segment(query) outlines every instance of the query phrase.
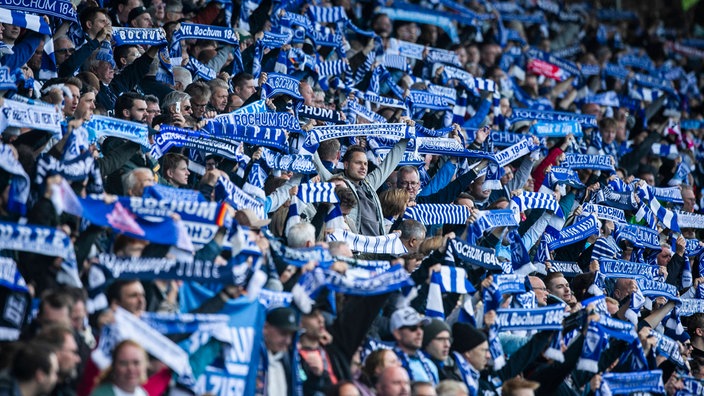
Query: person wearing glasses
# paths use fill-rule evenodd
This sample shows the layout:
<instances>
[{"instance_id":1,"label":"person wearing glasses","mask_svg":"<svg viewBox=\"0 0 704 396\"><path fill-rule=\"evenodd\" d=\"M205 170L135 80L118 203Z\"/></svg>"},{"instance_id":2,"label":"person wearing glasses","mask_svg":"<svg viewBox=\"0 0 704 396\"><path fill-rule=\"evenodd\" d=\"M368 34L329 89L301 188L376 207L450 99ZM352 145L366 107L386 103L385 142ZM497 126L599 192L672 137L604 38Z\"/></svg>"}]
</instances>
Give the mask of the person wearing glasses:
<instances>
[{"instance_id":1,"label":"person wearing glasses","mask_svg":"<svg viewBox=\"0 0 704 396\"><path fill-rule=\"evenodd\" d=\"M439 383L439 378L438 369L431 359L421 352L424 336L424 327L430 323L430 319L421 316L416 310L411 307L405 307L395 311L390 318L390 329L396 342L393 349L397 356L403 368L407 371L411 381L426 381L435 384Z\"/></svg>"},{"instance_id":2,"label":"person wearing glasses","mask_svg":"<svg viewBox=\"0 0 704 396\"><path fill-rule=\"evenodd\" d=\"M432 319L430 323L423 328L423 335L422 352L427 355L436 367L438 372L440 381L448 379L461 381L461 378L455 374L453 361L449 357L450 351L450 347L453 341L452 337L451 328L442 320L436 319Z\"/></svg>"}]
</instances>

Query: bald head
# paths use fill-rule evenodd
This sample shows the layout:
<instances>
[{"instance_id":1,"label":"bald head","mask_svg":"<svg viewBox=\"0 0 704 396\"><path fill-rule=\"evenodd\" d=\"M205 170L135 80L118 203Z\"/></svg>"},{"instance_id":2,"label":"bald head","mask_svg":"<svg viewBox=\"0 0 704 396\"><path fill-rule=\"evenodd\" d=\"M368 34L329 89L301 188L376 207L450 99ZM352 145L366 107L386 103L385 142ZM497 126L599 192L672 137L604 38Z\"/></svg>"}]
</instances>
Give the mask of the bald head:
<instances>
[{"instance_id":1,"label":"bald head","mask_svg":"<svg viewBox=\"0 0 704 396\"><path fill-rule=\"evenodd\" d=\"M406 396L410 395L410 381L408 373L403 367L397 366L388 366L382 372L376 385L377 396Z\"/></svg>"}]
</instances>

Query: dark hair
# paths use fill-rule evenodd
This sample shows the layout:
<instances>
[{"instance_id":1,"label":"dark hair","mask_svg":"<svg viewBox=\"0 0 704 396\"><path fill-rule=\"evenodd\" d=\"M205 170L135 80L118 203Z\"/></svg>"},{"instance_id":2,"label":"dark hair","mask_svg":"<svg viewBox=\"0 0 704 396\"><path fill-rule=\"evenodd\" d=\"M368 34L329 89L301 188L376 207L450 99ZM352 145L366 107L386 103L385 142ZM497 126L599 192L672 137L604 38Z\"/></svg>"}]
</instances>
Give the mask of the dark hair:
<instances>
[{"instance_id":1,"label":"dark hair","mask_svg":"<svg viewBox=\"0 0 704 396\"><path fill-rule=\"evenodd\" d=\"M148 103L156 103L158 106L159 104L159 98L154 95L149 94L144 96L144 100Z\"/></svg>"},{"instance_id":2,"label":"dark hair","mask_svg":"<svg viewBox=\"0 0 704 396\"><path fill-rule=\"evenodd\" d=\"M232 79L232 86L234 90L237 86L241 88L244 83L249 80L254 79L254 77L252 74L245 72L238 72Z\"/></svg>"},{"instance_id":3,"label":"dark hair","mask_svg":"<svg viewBox=\"0 0 704 396\"><path fill-rule=\"evenodd\" d=\"M131 110L136 100L145 100L145 97L143 95L136 92L126 92L118 97L115 103L115 118L123 118L122 114L123 110Z\"/></svg>"},{"instance_id":4,"label":"dark hair","mask_svg":"<svg viewBox=\"0 0 704 396\"><path fill-rule=\"evenodd\" d=\"M19 382L28 382L33 380L37 371L40 370L47 374L51 371L52 366L50 357L54 352L53 348L49 345L39 342L23 343L15 353L13 360L12 367L10 371L12 376Z\"/></svg>"},{"instance_id":5,"label":"dark hair","mask_svg":"<svg viewBox=\"0 0 704 396\"><path fill-rule=\"evenodd\" d=\"M349 162L351 158L354 153L359 152L366 154L366 150L361 146L359 145L353 145L349 146L342 159L343 162Z\"/></svg>"},{"instance_id":6,"label":"dark hair","mask_svg":"<svg viewBox=\"0 0 704 396\"><path fill-rule=\"evenodd\" d=\"M320 143L318 150L318 153L322 161L323 160L331 160L335 159L340 150L341 145L338 139L329 139L331 140L326 140Z\"/></svg>"},{"instance_id":7,"label":"dark hair","mask_svg":"<svg viewBox=\"0 0 704 396\"><path fill-rule=\"evenodd\" d=\"M211 90L208 84L201 81L197 81L190 84L185 88L184 92L190 95L192 99L197 97L198 98L209 98L211 95Z\"/></svg>"},{"instance_id":8,"label":"dark hair","mask_svg":"<svg viewBox=\"0 0 704 396\"><path fill-rule=\"evenodd\" d=\"M335 188L335 193L338 197L340 202L340 206L343 207L354 208L357 204L357 199L353 191L348 187L344 186L340 186Z\"/></svg>"},{"instance_id":9,"label":"dark hair","mask_svg":"<svg viewBox=\"0 0 704 396\"><path fill-rule=\"evenodd\" d=\"M168 153L163 156L161 161L162 175L166 175L168 170L175 169L181 161L185 161L188 165L188 158L181 154L175 153Z\"/></svg>"},{"instance_id":10,"label":"dark hair","mask_svg":"<svg viewBox=\"0 0 704 396\"><path fill-rule=\"evenodd\" d=\"M73 303L73 298L67 293L62 291L56 290L52 290L43 295L41 299L41 303L39 308L39 312L38 316L41 316L45 305L47 305L54 309L60 309L67 308L70 313Z\"/></svg>"},{"instance_id":11,"label":"dark hair","mask_svg":"<svg viewBox=\"0 0 704 396\"><path fill-rule=\"evenodd\" d=\"M93 6L95 7L88 7L83 10L79 15L79 19L81 26L85 31L86 28L86 21L92 21L98 13L102 13L109 17L109 14L107 9Z\"/></svg>"},{"instance_id":12,"label":"dark hair","mask_svg":"<svg viewBox=\"0 0 704 396\"><path fill-rule=\"evenodd\" d=\"M33 341L39 341L47 344L52 346L54 350L59 350L63 349L66 335L72 336L73 338L74 334L73 329L63 324L54 324L44 327L43 327L37 336Z\"/></svg>"},{"instance_id":13,"label":"dark hair","mask_svg":"<svg viewBox=\"0 0 704 396\"><path fill-rule=\"evenodd\" d=\"M135 279L130 279L128 280L118 280L112 283L108 288L106 292L107 299L109 304L111 304L114 302L119 302L121 299L121 295L122 289L126 286L140 281Z\"/></svg>"},{"instance_id":14,"label":"dark hair","mask_svg":"<svg viewBox=\"0 0 704 396\"><path fill-rule=\"evenodd\" d=\"M122 45L114 48L113 52L114 56L114 60L117 66L121 69L128 65L123 66L120 61L120 59L125 58L126 58L129 52L132 48L138 48L138 46L136 45Z\"/></svg>"}]
</instances>

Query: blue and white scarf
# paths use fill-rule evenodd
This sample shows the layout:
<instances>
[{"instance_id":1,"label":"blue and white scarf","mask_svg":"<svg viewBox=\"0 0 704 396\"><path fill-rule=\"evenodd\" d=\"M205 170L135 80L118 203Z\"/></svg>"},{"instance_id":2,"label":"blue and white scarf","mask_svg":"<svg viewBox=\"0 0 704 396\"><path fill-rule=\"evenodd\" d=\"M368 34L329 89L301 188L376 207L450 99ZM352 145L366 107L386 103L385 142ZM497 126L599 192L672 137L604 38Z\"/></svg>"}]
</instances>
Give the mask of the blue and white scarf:
<instances>
[{"instance_id":1,"label":"blue and white scarf","mask_svg":"<svg viewBox=\"0 0 704 396\"><path fill-rule=\"evenodd\" d=\"M196 77L201 79L205 81L211 81L217 77L217 72L211 68L197 60L197 59L189 56L189 61L184 67L192 73Z\"/></svg>"},{"instance_id":2,"label":"blue and white scarf","mask_svg":"<svg viewBox=\"0 0 704 396\"><path fill-rule=\"evenodd\" d=\"M679 302L677 287L664 282L654 280L647 278L637 278L638 286L643 295L649 297L665 297L669 300Z\"/></svg>"},{"instance_id":3,"label":"blue and white scarf","mask_svg":"<svg viewBox=\"0 0 704 396\"><path fill-rule=\"evenodd\" d=\"M335 193L335 183L307 183L299 185L297 196L304 203L315 203L319 202L334 203L338 203L339 199Z\"/></svg>"},{"instance_id":4,"label":"blue and white scarf","mask_svg":"<svg viewBox=\"0 0 704 396\"><path fill-rule=\"evenodd\" d=\"M26 14L29 18L35 16L30 14L44 15L59 18L71 22L78 22L77 13L71 2L67 0L60 0L52 2L47 1L43 2L20 2L8 0L2 0L0 3L0 7L8 10L19 11ZM25 27L19 24L14 24L17 26ZM52 33L44 33L48 35Z\"/></svg>"},{"instance_id":5,"label":"blue and white scarf","mask_svg":"<svg viewBox=\"0 0 704 396\"><path fill-rule=\"evenodd\" d=\"M142 197L145 198L152 198L158 200L181 201L203 202L205 199L198 191L185 189L180 189L158 184L145 187Z\"/></svg>"},{"instance_id":6,"label":"blue and white scarf","mask_svg":"<svg viewBox=\"0 0 704 396\"><path fill-rule=\"evenodd\" d=\"M22 216L26 215L26 205L30 190L30 182L29 177L20 163L14 156L14 152L9 145L0 144L0 169L10 174L10 185L7 209L9 212L16 213Z\"/></svg>"},{"instance_id":7,"label":"blue and white scarf","mask_svg":"<svg viewBox=\"0 0 704 396\"><path fill-rule=\"evenodd\" d=\"M269 147L277 150L286 151L287 147L286 134L285 127L267 127L252 125L239 125L225 124L211 121L207 123L204 129L207 133L215 137L234 140L238 142L242 142L253 145ZM170 127L168 131L174 131ZM187 130L181 130L182 133Z\"/></svg>"},{"instance_id":8,"label":"blue and white scarf","mask_svg":"<svg viewBox=\"0 0 704 396\"><path fill-rule=\"evenodd\" d=\"M630 394L636 392L647 392L661 394L666 394L662 376L662 370L651 370L651 371L620 373L609 372L602 375L602 382L601 386L597 392L597 395L609 395Z\"/></svg>"},{"instance_id":9,"label":"blue and white scarf","mask_svg":"<svg viewBox=\"0 0 704 396\"><path fill-rule=\"evenodd\" d=\"M704 312L704 299L700 299L698 298L694 299L690 298L683 298L680 300L682 304L679 308L678 306L678 311L680 316L691 316L699 312Z\"/></svg>"},{"instance_id":10,"label":"blue and white scarf","mask_svg":"<svg viewBox=\"0 0 704 396\"><path fill-rule=\"evenodd\" d=\"M574 277L578 275L583 273L579 265L575 262L569 262L548 260L547 262L550 263L548 270L549 273L557 272L562 273L567 278Z\"/></svg>"},{"instance_id":11,"label":"blue and white scarf","mask_svg":"<svg viewBox=\"0 0 704 396\"><path fill-rule=\"evenodd\" d=\"M289 96L300 101L302 97L299 90L299 86L300 82L294 78L290 76L278 73L268 73L266 82L263 86L263 96L270 99L272 96L281 94Z\"/></svg>"},{"instance_id":12,"label":"blue and white scarf","mask_svg":"<svg viewBox=\"0 0 704 396\"><path fill-rule=\"evenodd\" d=\"M344 122L341 116L341 113L333 109L329 109L327 108L310 106L306 105L302 105L298 110L298 114L300 117L309 118L322 121L338 124L344 123Z\"/></svg>"},{"instance_id":13,"label":"blue and white scarf","mask_svg":"<svg viewBox=\"0 0 704 396\"><path fill-rule=\"evenodd\" d=\"M582 204L583 213L595 213L598 219L605 220L609 220L615 223L626 223L625 215L623 210L603 205L587 203Z\"/></svg>"},{"instance_id":14,"label":"blue and white scarf","mask_svg":"<svg viewBox=\"0 0 704 396\"><path fill-rule=\"evenodd\" d=\"M450 204L417 204L414 206L408 207L404 214L404 218L410 218L418 221L425 225L444 224L465 224L472 213L466 206Z\"/></svg>"},{"instance_id":15,"label":"blue and white scarf","mask_svg":"<svg viewBox=\"0 0 704 396\"><path fill-rule=\"evenodd\" d=\"M468 244L460 239L448 239L444 261L445 265L454 266L462 266L462 262L470 265L477 266L488 270L499 271L510 273L511 269L510 262L508 266L504 266L499 262L494 250L478 246Z\"/></svg>"},{"instance_id":16,"label":"blue and white scarf","mask_svg":"<svg viewBox=\"0 0 704 396\"><path fill-rule=\"evenodd\" d=\"M150 144L148 138L148 128L146 124L123 120L105 116L94 115L91 119L83 124L83 128L87 129L88 133L88 138L91 143L98 141L102 136L117 137L129 140L139 144L143 147L150 148Z\"/></svg>"},{"instance_id":17,"label":"blue and white scarf","mask_svg":"<svg viewBox=\"0 0 704 396\"><path fill-rule=\"evenodd\" d=\"M599 203L605 203L607 206L614 207L625 210L635 210L639 207L635 200L634 194L630 191L626 192L618 192L608 186L604 186L592 196L592 202Z\"/></svg>"},{"instance_id":18,"label":"blue and white scarf","mask_svg":"<svg viewBox=\"0 0 704 396\"><path fill-rule=\"evenodd\" d=\"M569 122L547 122L541 121L531 125L530 132L535 135L542 138L564 137L570 134L574 135L576 137L582 137L582 129L579 123L573 121Z\"/></svg>"},{"instance_id":19,"label":"blue and white scarf","mask_svg":"<svg viewBox=\"0 0 704 396\"><path fill-rule=\"evenodd\" d=\"M636 191L641 201L647 203L652 211L665 226L667 228L676 232L680 232L677 219L677 214L670 210L664 207L662 207L649 188L639 185Z\"/></svg>"},{"instance_id":20,"label":"blue and white scarf","mask_svg":"<svg viewBox=\"0 0 704 396\"><path fill-rule=\"evenodd\" d=\"M620 260L601 259L599 263L599 272L612 278L641 279L656 279L659 275L659 268L651 265Z\"/></svg>"},{"instance_id":21,"label":"blue and white scarf","mask_svg":"<svg viewBox=\"0 0 704 396\"><path fill-rule=\"evenodd\" d=\"M312 161L312 156L308 155L294 155L275 153L265 148L263 157L268 167L275 170L289 171L297 173L310 175L311 174L318 174L317 169Z\"/></svg>"},{"instance_id":22,"label":"blue and white scarf","mask_svg":"<svg viewBox=\"0 0 704 396\"><path fill-rule=\"evenodd\" d=\"M569 113L553 111L545 111L523 108L514 108L510 119L512 123L516 121L526 120L533 121L533 120L555 122L577 122L584 128L598 128L595 116L591 115L583 114Z\"/></svg>"},{"instance_id":23,"label":"blue and white scarf","mask_svg":"<svg viewBox=\"0 0 704 396\"><path fill-rule=\"evenodd\" d=\"M138 45L161 46L167 44L166 35L164 30L160 28L138 28L114 27L112 36L115 42L115 46L128 45Z\"/></svg>"},{"instance_id":24,"label":"blue and white scarf","mask_svg":"<svg viewBox=\"0 0 704 396\"><path fill-rule=\"evenodd\" d=\"M520 213L524 212L529 209L544 209L555 213L559 216L564 216L558 202L552 194L549 194L537 192L522 192L521 194L513 197L512 200L516 205Z\"/></svg>"},{"instance_id":25,"label":"blue and white scarf","mask_svg":"<svg viewBox=\"0 0 704 396\"><path fill-rule=\"evenodd\" d=\"M13 127L22 128L38 129L52 133L53 137L60 138L62 134L61 123L64 117L58 107L39 102L35 104L26 103L14 100L4 99L0 112L0 124L3 130L9 126Z\"/></svg>"},{"instance_id":26,"label":"blue and white scarf","mask_svg":"<svg viewBox=\"0 0 704 396\"><path fill-rule=\"evenodd\" d=\"M595 169L615 172L613 157L606 155L599 155L581 154L569 153L565 155L565 159L560 165L570 169Z\"/></svg>"},{"instance_id":27,"label":"blue and white scarf","mask_svg":"<svg viewBox=\"0 0 704 396\"><path fill-rule=\"evenodd\" d=\"M339 229L327 235L328 242L333 241L343 241L347 243L354 252L396 255L397 256L405 254L407 251L403 245L397 233L379 236L366 236L357 234L344 230Z\"/></svg>"},{"instance_id":28,"label":"blue and white scarf","mask_svg":"<svg viewBox=\"0 0 704 396\"><path fill-rule=\"evenodd\" d=\"M235 30L231 28L207 25L203 25L190 23L181 23L179 30L175 31L173 40L176 41L194 39L214 40L226 43L235 46L239 46L239 42Z\"/></svg>"},{"instance_id":29,"label":"blue and white scarf","mask_svg":"<svg viewBox=\"0 0 704 396\"><path fill-rule=\"evenodd\" d=\"M413 9L404 9L409 7L400 8L380 7L376 12L386 14L392 21L399 20L414 22L421 24L430 24L438 27L445 31L453 43L459 42L459 36L456 28L450 18L444 15L438 15L438 11L432 12L428 9L415 6Z\"/></svg>"},{"instance_id":30,"label":"blue and white scarf","mask_svg":"<svg viewBox=\"0 0 704 396\"><path fill-rule=\"evenodd\" d=\"M463 268L451 266L443 265L440 270L432 273L429 289L426 310L426 316L444 319L445 317L442 297L442 293L472 294L476 291L467 278L466 272Z\"/></svg>"},{"instance_id":31,"label":"blue and white scarf","mask_svg":"<svg viewBox=\"0 0 704 396\"><path fill-rule=\"evenodd\" d=\"M259 112L243 113L236 110L235 112L219 115L214 118L215 122L223 124L230 124L238 126L254 126L281 129L287 130L291 132L301 133L303 132L300 127L300 123L296 117L289 113L279 112Z\"/></svg>"},{"instance_id":32,"label":"blue and white scarf","mask_svg":"<svg viewBox=\"0 0 704 396\"><path fill-rule=\"evenodd\" d=\"M531 310L523 309L497 309L495 323L500 331L532 330L562 330L562 322L564 314L564 304L536 308Z\"/></svg>"},{"instance_id":33,"label":"blue and white scarf","mask_svg":"<svg viewBox=\"0 0 704 396\"><path fill-rule=\"evenodd\" d=\"M579 370L595 373L598 373L598 364L600 356L607 343L606 337L599 326L594 322L590 322L588 326L579 360L576 367Z\"/></svg>"},{"instance_id":34,"label":"blue and white scarf","mask_svg":"<svg viewBox=\"0 0 704 396\"><path fill-rule=\"evenodd\" d=\"M678 225L682 228L687 228L704 229L704 215L679 211L677 214L677 221Z\"/></svg>"},{"instance_id":35,"label":"blue and white scarf","mask_svg":"<svg viewBox=\"0 0 704 396\"><path fill-rule=\"evenodd\" d=\"M480 211L475 222L469 225L467 231L467 238L468 242L472 243L482 236L485 231L500 227L517 227L518 223L511 209L504 209L502 210L492 210Z\"/></svg>"},{"instance_id":36,"label":"blue and white scarf","mask_svg":"<svg viewBox=\"0 0 704 396\"><path fill-rule=\"evenodd\" d=\"M114 312L114 322L103 327L98 347L91 354L91 358L100 369L106 369L111 363L112 350L121 341L130 339L138 343L151 355L162 361L175 372L181 376L193 376L187 352L174 343L165 336L121 307L117 307Z\"/></svg>"},{"instance_id":37,"label":"blue and white scarf","mask_svg":"<svg viewBox=\"0 0 704 396\"><path fill-rule=\"evenodd\" d=\"M27 252L49 256L54 256L63 258L60 273L56 276L57 282L75 287L82 287L78 272L74 247L69 236L56 228L0 222L0 249L7 250L13 250Z\"/></svg>"},{"instance_id":38,"label":"blue and white scarf","mask_svg":"<svg viewBox=\"0 0 704 396\"><path fill-rule=\"evenodd\" d=\"M676 341L669 337L664 335L657 331L651 329L650 335L656 338L657 340L656 346L655 346L657 354L666 358L671 361L677 365L679 369L685 369L686 365L684 360L680 352L679 346Z\"/></svg>"},{"instance_id":39,"label":"blue and white scarf","mask_svg":"<svg viewBox=\"0 0 704 396\"><path fill-rule=\"evenodd\" d=\"M218 155L228 159L237 161L240 157L236 154L238 145L236 141L222 138L217 138L208 134L165 125L161 129L160 133L154 136L154 145L149 152L153 158L158 158L171 149L175 147L182 147Z\"/></svg>"},{"instance_id":40,"label":"blue and white scarf","mask_svg":"<svg viewBox=\"0 0 704 396\"><path fill-rule=\"evenodd\" d=\"M396 141L407 138L415 137L415 129L404 123L396 123L394 124L366 124L340 125L316 127L312 129L306 137L303 148L311 153L315 152L320 142L328 140L353 137L358 136L382 136L387 139L392 139Z\"/></svg>"},{"instance_id":41,"label":"blue and white scarf","mask_svg":"<svg viewBox=\"0 0 704 396\"><path fill-rule=\"evenodd\" d=\"M309 313L313 306L315 298L322 288L326 288L331 291L346 294L368 296L388 293L414 284L407 271L401 265L391 267L387 272L367 278L356 278L346 277L334 271L322 269L318 267L302 276L292 290L293 298L300 310L304 313Z\"/></svg>"},{"instance_id":42,"label":"blue and white scarf","mask_svg":"<svg viewBox=\"0 0 704 396\"><path fill-rule=\"evenodd\" d=\"M598 220L592 215L579 220L578 222L570 226L564 228L560 231L558 239L549 243L549 250L554 250L558 248L570 245L585 239L592 235L595 235L599 233Z\"/></svg>"}]
</instances>

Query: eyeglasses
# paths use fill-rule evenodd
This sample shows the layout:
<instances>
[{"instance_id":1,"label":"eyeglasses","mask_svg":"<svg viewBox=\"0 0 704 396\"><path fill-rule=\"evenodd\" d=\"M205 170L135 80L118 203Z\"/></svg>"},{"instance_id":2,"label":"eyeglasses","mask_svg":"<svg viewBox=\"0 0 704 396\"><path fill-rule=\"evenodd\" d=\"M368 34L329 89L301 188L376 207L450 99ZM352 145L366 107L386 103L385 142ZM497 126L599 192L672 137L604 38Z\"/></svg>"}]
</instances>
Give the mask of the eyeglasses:
<instances>
[{"instance_id":1,"label":"eyeglasses","mask_svg":"<svg viewBox=\"0 0 704 396\"><path fill-rule=\"evenodd\" d=\"M63 49L58 49L54 51L55 53L66 54L72 54L76 52L75 48L61 48Z\"/></svg>"},{"instance_id":2,"label":"eyeglasses","mask_svg":"<svg viewBox=\"0 0 704 396\"><path fill-rule=\"evenodd\" d=\"M417 182L413 181L414 182L398 182L399 186L406 188L404 187L416 187L421 183Z\"/></svg>"},{"instance_id":3,"label":"eyeglasses","mask_svg":"<svg viewBox=\"0 0 704 396\"><path fill-rule=\"evenodd\" d=\"M414 325L412 326L402 326L401 329L410 330L408 331L414 332L420 330L418 329L422 329L422 326L418 325Z\"/></svg>"},{"instance_id":4,"label":"eyeglasses","mask_svg":"<svg viewBox=\"0 0 704 396\"><path fill-rule=\"evenodd\" d=\"M547 291L547 288L545 287L533 287L533 290Z\"/></svg>"},{"instance_id":5,"label":"eyeglasses","mask_svg":"<svg viewBox=\"0 0 704 396\"><path fill-rule=\"evenodd\" d=\"M451 337L436 337L433 339L442 342L446 342L451 344L453 342L453 338Z\"/></svg>"},{"instance_id":6,"label":"eyeglasses","mask_svg":"<svg viewBox=\"0 0 704 396\"><path fill-rule=\"evenodd\" d=\"M183 107L184 111L191 111L192 109L192 107L190 106L185 106Z\"/></svg>"}]
</instances>

